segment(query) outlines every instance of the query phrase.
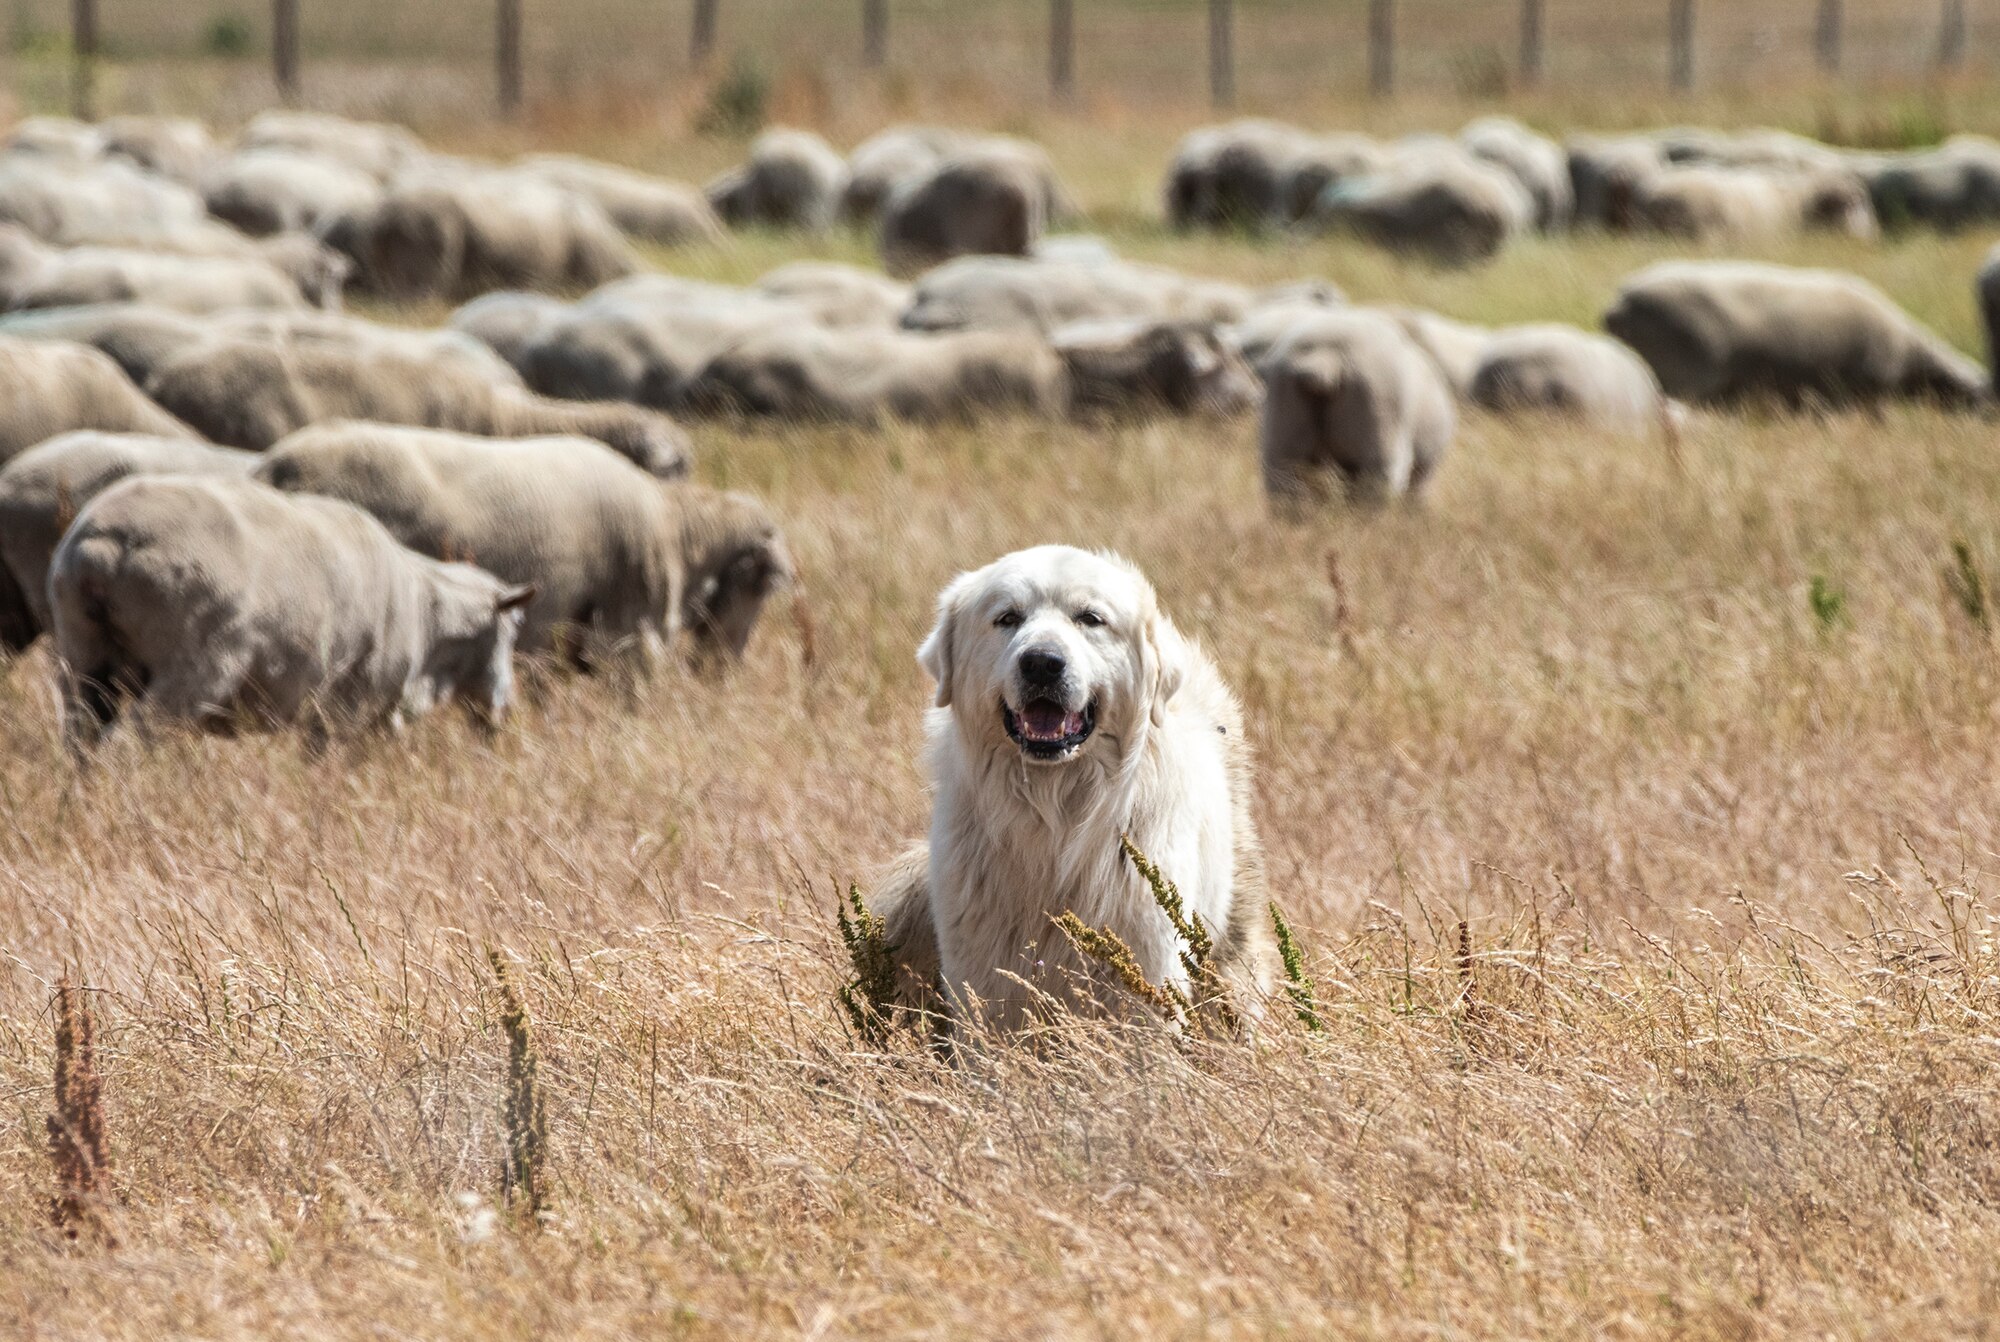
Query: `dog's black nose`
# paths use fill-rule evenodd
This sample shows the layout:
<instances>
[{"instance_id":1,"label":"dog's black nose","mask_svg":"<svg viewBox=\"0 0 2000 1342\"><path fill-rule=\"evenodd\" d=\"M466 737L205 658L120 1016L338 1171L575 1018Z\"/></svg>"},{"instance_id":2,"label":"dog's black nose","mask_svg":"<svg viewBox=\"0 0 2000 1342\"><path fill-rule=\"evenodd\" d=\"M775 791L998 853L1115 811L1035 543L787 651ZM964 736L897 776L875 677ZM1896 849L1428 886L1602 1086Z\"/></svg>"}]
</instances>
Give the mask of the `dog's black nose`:
<instances>
[{"instance_id":1,"label":"dog's black nose","mask_svg":"<svg viewBox=\"0 0 2000 1342\"><path fill-rule=\"evenodd\" d=\"M1019 660L1020 671L1024 682L1029 686L1044 687L1054 686L1060 683L1066 670L1066 661L1060 653L1037 649L1032 649L1022 653Z\"/></svg>"}]
</instances>

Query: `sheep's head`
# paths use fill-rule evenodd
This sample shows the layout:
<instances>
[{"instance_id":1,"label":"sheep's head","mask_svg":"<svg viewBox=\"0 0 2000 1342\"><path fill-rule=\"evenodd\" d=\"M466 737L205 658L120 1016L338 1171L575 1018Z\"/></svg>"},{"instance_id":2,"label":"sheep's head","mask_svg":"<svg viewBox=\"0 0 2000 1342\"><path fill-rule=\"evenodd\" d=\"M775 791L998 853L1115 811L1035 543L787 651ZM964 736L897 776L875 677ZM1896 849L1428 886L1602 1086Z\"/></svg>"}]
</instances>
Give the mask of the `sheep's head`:
<instances>
[{"instance_id":1,"label":"sheep's head","mask_svg":"<svg viewBox=\"0 0 2000 1342\"><path fill-rule=\"evenodd\" d=\"M742 659L768 598L797 581L796 567L782 533L764 505L749 496L685 485L676 487L682 494L682 553L687 572L681 619L692 641L693 661L703 669L723 666Z\"/></svg>"}]
</instances>

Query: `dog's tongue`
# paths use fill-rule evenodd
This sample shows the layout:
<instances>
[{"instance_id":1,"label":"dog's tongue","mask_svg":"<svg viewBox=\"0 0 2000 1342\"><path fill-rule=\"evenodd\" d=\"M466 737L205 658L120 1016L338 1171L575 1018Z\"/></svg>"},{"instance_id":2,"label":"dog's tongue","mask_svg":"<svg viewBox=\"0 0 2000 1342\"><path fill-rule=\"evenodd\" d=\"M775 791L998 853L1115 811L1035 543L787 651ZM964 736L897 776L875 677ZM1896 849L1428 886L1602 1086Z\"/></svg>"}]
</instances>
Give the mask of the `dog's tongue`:
<instances>
[{"instance_id":1,"label":"dog's tongue","mask_svg":"<svg viewBox=\"0 0 2000 1342\"><path fill-rule=\"evenodd\" d=\"M1065 712L1061 705L1046 701L1034 701L1026 705L1018 716L1022 734L1031 739L1046 741L1057 741L1078 734L1082 729L1082 714Z\"/></svg>"}]
</instances>

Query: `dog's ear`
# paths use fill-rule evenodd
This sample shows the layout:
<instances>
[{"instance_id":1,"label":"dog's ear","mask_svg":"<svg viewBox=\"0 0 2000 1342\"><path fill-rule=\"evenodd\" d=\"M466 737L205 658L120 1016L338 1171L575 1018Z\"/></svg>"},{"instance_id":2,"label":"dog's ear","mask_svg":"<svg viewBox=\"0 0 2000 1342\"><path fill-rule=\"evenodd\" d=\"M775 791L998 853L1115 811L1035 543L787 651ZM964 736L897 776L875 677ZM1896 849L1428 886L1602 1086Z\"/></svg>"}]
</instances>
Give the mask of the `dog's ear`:
<instances>
[{"instance_id":1,"label":"dog's ear","mask_svg":"<svg viewBox=\"0 0 2000 1342\"><path fill-rule=\"evenodd\" d=\"M954 643L961 602L959 584L953 583L939 598L936 624L918 650L917 657L920 666L932 677L936 684L935 707L943 708L950 706L955 665Z\"/></svg>"},{"instance_id":2,"label":"dog's ear","mask_svg":"<svg viewBox=\"0 0 2000 1342\"><path fill-rule=\"evenodd\" d=\"M1149 716L1153 727L1164 727L1167 706L1180 689L1185 678L1186 648L1181 636L1155 609L1148 612L1144 626L1144 655L1150 666L1149 684L1150 692Z\"/></svg>"}]
</instances>

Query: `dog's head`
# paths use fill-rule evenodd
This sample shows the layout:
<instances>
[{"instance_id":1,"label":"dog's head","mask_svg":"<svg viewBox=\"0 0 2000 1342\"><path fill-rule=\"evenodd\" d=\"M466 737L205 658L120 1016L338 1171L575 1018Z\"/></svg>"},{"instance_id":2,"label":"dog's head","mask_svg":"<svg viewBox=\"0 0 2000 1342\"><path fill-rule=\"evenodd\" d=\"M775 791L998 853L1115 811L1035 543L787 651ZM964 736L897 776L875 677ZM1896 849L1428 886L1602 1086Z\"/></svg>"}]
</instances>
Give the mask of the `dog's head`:
<instances>
[{"instance_id":1,"label":"dog's head","mask_svg":"<svg viewBox=\"0 0 2000 1342\"><path fill-rule=\"evenodd\" d=\"M936 705L950 709L964 737L991 750L1012 749L1034 764L1061 765L1100 750L1123 754L1145 725L1159 725L1184 676L1185 646L1159 612L1152 588L1135 568L1116 556L1046 545L1012 554L950 583L940 599L936 626L919 650L919 662L937 683Z\"/></svg>"}]
</instances>

